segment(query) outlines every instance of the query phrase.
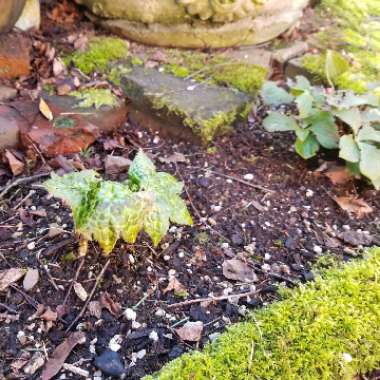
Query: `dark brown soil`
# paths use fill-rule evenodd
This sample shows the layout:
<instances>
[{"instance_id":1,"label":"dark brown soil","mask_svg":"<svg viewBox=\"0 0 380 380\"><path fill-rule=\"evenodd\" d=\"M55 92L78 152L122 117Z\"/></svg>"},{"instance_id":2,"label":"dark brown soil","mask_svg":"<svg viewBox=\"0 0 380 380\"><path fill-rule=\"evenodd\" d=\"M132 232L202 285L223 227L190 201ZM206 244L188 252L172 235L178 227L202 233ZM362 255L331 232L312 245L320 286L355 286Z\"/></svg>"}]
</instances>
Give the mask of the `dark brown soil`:
<instances>
[{"instance_id":1,"label":"dark brown soil","mask_svg":"<svg viewBox=\"0 0 380 380\"><path fill-rule=\"evenodd\" d=\"M112 260L91 300L99 300L100 294L106 292L124 309L135 307L139 329L123 316L115 315L104 309L99 318L90 315L88 309L73 329L85 331L86 343L74 349L67 362L76 364L81 368L89 370L91 379L97 371L92 360L105 350L115 335L121 335L122 341L119 353L125 365L127 379L138 379L161 368L163 364L190 349L202 347L214 334L222 331L231 323L241 320L246 312L277 299L276 289L280 282L292 287L295 282L313 280L311 266L318 259L320 251L333 253L338 259L349 260L359 247L346 243L341 234L348 231L368 231L373 244L380 244L379 216L380 200L377 193L365 182L351 182L342 187L334 186L319 168L323 165L332 166L336 164L335 157L322 154L318 160L304 161L293 152L291 137L285 134L271 135L260 129L262 109L251 116L250 125L239 125L234 135L220 139L211 147L206 148L183 142L173 142L128 121L115 135L102 138L90 150L74 156L62 157L43 163L39 159L30 166L29 175L53 169L62 172L72 169L95 168L114 181L126 178L126 171L116 174L104 173L105 157L110 154L132 159L138 148L142 148L153 158L160 170L168 171L185 183L184 196L194 217L195 224L192 228L174 226L159 248L153 249L145 236L141 236L137 244L132 246L119 242L110 258L103 257L97 245L91 245L77 281L90 293L97 277L107 260ZM54 310L63 303L80 262L73 257L77 250L77 240L73 233L73 223L69 210L39 187L39 181L33 181L14 187L0 203L0 270L15 267L38 268L40 276L37 286L25 296L21 284L0 295L0 313L5 311L2 304L15 309L20 321L0 322L0 378L14 379L10 365L20 356L22 351L50 353L65 339L67 329L83 307L83 303L72 290L67 301L67 313L50 326L39 318L29 320L39 303ZM253 284L228 280L223 276L222 263L234 257L240 257L255 269L259 281L254 285L258 291L257 296L241 298L237 304L226 300L204 306L199 304L171 309L171 304L183 301L171 291L165 292L170 274L174 275L188 292L187 299L242 293L253 289ZM343 195L358 196L374 208L372 213L360 219L340 209L333 197ZM188 321L203 321L205 327L201 341L195 345L180 341L174 330ZM59 26L44 29L43 38L59 38L61 32L66 36L68 31ZM0 191L12 179L5 163L0 169ZM186 162L164 162L176 152L185 156ZM48 232L57 225L64 231L54 237ZM147 355L133 363L132 358L143 349ZM38 68L28 85L38 82ZM23 378L38 379L40 371ZM152 330L158 334L158 341L151 340ZM80 378L66 370L66 378ZM20 342L20 331L28 338Z\"/></svg>"}]
</instances>

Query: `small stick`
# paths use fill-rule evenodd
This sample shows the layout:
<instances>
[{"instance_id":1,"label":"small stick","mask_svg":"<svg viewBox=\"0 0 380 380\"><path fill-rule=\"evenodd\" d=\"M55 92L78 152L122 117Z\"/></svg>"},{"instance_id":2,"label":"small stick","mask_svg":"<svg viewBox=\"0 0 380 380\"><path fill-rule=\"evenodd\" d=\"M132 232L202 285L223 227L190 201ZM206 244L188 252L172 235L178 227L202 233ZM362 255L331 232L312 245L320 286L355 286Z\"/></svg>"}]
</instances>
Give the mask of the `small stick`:
<instances>
[{"instance_id":1,"label":"small stick","mask_svg":"<svg viewBox=\"0 0 380 380\"><path fill-rule=\"evenodd\" d=\"M37 309L38 302L31 297L20 289L19 287L13 284L11 284L10 287L22 295L29 305L30 304L36 311Z\"/></svg>"},{"instance_id":2,"label":"small stick","mask_svg":"<svg viewBox=\"0 0 380 380\"><path fill-rule=\"evenodd\" d=\"M260 291L256 290L254 291L250 291L245 293L228 295L217 297L200 298L198 299L189 300L173 304L168 305L168 308L177 308L194 304L205 302L218 302L232 298L236 298L247 297L256 295L260 293Z\"/></svg>"},{"instance_id":3,"label":"small stick","mask_svg":"<svg viewBox=\"0 0 380 380\"><path fill-rule=\"evenodd\" d=\"M3 188L0 194L0 199L1 199L13 188L19 185L34 181L35 180L46 177L50 175L50 173L41 173L29 177L25 177L19 178Z\"/></svg>"},{"instance_id":4,"label":"small stick","mask_svg":"<svg viewBox=\"0 0 380 380\"><path fill-rule=\"evenodd\" d=\"M67 302L74 284L76 282L77 282L79 275L84 263L85 259L85 257L81 257L80 260L77 270L74 277L71 281L69 288L66 295L64 299L63 305L66 305Z\"/></svg>"},{"instance_id":5,"label":"small stick","mask_svg":"<svg viewBox=\"0 0 380 380\"><path fill-rule=\"evenodd\" d=\"M203 171L206 171L214 174L224 178L230 179L236 182L243 184L247 186L255 189L260 190L267 193L274 193L274 191L266 188L262 186L254 184L251 183L242 179L238 178L234 176L227 175L219 172L207 169L203 169Z\"/></svg>"},{"instance_id":6,"label":"small stick","mask_svg":"<svg viewBox=\"0 0 380 380\"><path fill-rule=\"evenodd\" d=\"M49 280L53 286L56 291L59 291L59 289L54 279L51 275L48 269L45 265L42 265L42 266L45 271L47 275Z\"/></svg>"},{"instance_id":7,"label":"small stick","mask_svg":"<svg viewBox=\"0 0 380 380\"><path fill-rule=\"evenodd\" d=\"M92 298L100 281L102 278L110 263L110 259L109 259L104 266L98 276L90 294L87 299L80 312L77 316L72 322L66 330L65 333L67 334L71 329L84 314L88 306L88 305Z\"/></svg>"},{"instance_id":8,"label":"small stick","mask_svg":"<svg viewBox=\"0 0 380 380\"><path fill-rule=\"evenodd\" d=\"M3 308L9 312L16 314L17 314L17 311L14 309L3 303L0 303L0 307Z\"/></svg>"}]
</instances>

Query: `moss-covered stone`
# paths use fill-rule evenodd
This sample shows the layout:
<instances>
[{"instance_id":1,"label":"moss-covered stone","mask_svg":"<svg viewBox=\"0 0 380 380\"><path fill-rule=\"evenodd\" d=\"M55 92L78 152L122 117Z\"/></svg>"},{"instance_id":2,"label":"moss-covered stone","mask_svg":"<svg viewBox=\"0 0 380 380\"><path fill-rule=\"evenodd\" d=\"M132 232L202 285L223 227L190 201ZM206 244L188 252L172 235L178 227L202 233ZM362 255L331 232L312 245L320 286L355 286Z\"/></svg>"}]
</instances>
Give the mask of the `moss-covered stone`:
<instances>
[{"instance_id":1,"label":"moss-covered stone","mask_svg":"<svg viewBox=\"0 0 380 380\"><path fill-rule=\"evenodd\" d=\"M150 111L162 120L162 124L169 123L177 123L179 128L187 127L205 143L212 141L215 137L231 131L234 121L246 114L252 99L246 95L230 89L209 84L192 82L152 69L145 69L141 67L134 67L123 76L121 82L124 92L137 108Z\"/></svg>"},{"instance_id":2,"label":"moss-covered stone","mask_svg":"<svg viewBox=\"0 0 380 380\"><path fill-rule=\"evenodd\" d=\"M296 290L282 290L283 301L275 303L252 314L247 322L234 325L214 343L207 346L204 351L186 354L166 366L156 374L145 378L145 380L204 380L208 379L223 380L246 380L251 379L274 380L352 380L357 374L365 374L377 368L380 362L380 344L377 336L380 326L380 249L376 248L367 253L366 259L322 271L315 281L306 285L300 285Z\"/></svg>"},{"instance_id":3,"label":"moss-covered stone","mask_svg":"<svg viewBox=\"0 0 380 380\"><path fill-rule=\"evenodd\" d=\"M89 108L94 107L98 109L103 106L114 107L119 104L118 98L108 89L102 89L91 88L87 89L83 89L76 91L70 93L69 95L74 97L78 99L78 107L83 108Z\"/></svg>"},{"instance_id":4,"label":"moss-covered stone","mask_svg":"<svg viewBox=\"0 0 380 380\"><path fill-rule=\"evenodd\" d=\"M328 19L330 24L321 32L317 35L318 39L318 44L322 51L321 56L309 56L305 58L305 67L311 72L326 80L325 63L325 56L324 52L328 49L341 53L345 58L349 64L347 70L334 79L334 84L343 89L350 89L360 93L368 92L369 90L380 91L380 86L379 82L380 74L380 2L377 0L323 0L319 9L323 18Z\"/></svg>"},{"instance_id":5,"label":"moss-covered stone","mask_svg":"<svg viewBox=\"0 0 380 380\"><path fill-rule=\"evenodd\" d=\"M66 64L73 64L85 74L90 74L97 70L103 73L107 67L109 62L128 57L128 43L122 39L109 37L95 37L89 41L88 45L85 51L82 52L78 51L64 58Z\"/></svg>"}]
</instances>

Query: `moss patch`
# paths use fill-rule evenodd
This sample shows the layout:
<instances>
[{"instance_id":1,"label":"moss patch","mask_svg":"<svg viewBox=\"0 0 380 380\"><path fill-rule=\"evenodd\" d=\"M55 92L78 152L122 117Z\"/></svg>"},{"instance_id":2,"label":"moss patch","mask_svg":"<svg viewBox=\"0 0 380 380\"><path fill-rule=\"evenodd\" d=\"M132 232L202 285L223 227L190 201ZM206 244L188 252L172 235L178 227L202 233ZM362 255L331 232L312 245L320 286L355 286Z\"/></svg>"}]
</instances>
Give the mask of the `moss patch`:
<instances>
[{"instance_id":1,"label":"moss patch","mask_svg":"<svg viewBox=\"0 0 380 380\"><path fill-rule=\"evenodd\" d=\"M168 59L169 63L165 65L166 71L180 78L191 78L201 82L205 82L213 84L224 85L252 95L255 95L261 88L265 80L268 73L266 68L256 65L244 63L227 58L221 54L212 55L203 53L195 52L190 53L173 50Z\"/></svg>"},{"instance_id":2,"label":"moss patch","mask_svg":"<svg viewBox=\"0 0 380 380\"><path fill-rule=\"evenodd\" d=\"M325 270L323 277L317 277L315 282L300 286L296 289L283 291L283 300L253 314L247 322L234 325L214 343L207 346L204 351L187 354L163 368L159 373L145 378L145 380L203 380L207 379L224 380L246 380L250 379L273 380L352 380L356 374L368 372L378 367L380 362L380 344L378 338L378 332L380 328L380 248L369 250L365 260L355 261L341 267Z\"/></svg>"},{"instance_id":3,"label":"moss patch","mask_svg":"<svg viewBox=\"0 0 380 380\"><path fill-rule=\"evenodd\" d=\"M334 20L333 25L328 27L317 35L320 45L325 49L331 49L343 54L349 63L348 69L336 78L334 78L334 83L339 87L345 89L350 89L360 93L368 92L370 90L380 91L380 86L379 82L380 74L380 4L378 0L323 0L320 9L321 14L324 19ZM305 67L311 72L316 74L326 80L326 76L323 71L325 55L323 54L319 57L307 57L305 60Z\"/></svg>"},{"instance_id":4,"label":"moss patch","mask_svg":"<svg viewBox=\"0 0 380 380\"><path fill-rule=\"evenodd\" d=\"M97 109L103 106L108 106L113 107L118 104L118 98L114 95L112 93L109 89L99 89L92 88L71 92L70 95L76 97L79 101L77 106L83 108L89 108L94 107Z\"/></svg>"},{"instance_id":5,"label":"moss patch","mask_svg":"<svg viewBox=\"0 0 380 380\"><path fill-rule=\"evenodd\" d=\"M97 37L90 40L86 49L84 52L76 52L66 57L64 60L66 64L72 63L85 74L90 74L97 70L104 72L106 69L109 62L112 61L124 58L128 55L128 46L127 42L119 38L103 37Z\"/></svg>"}]
</instances>

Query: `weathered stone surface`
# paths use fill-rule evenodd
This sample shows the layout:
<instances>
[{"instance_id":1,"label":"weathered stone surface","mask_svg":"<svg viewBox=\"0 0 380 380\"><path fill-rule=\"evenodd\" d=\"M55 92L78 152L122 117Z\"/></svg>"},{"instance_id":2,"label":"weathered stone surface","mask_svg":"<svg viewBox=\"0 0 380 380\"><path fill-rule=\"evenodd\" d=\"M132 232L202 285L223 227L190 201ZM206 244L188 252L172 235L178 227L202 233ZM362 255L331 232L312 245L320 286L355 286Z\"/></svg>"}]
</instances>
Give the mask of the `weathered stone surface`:
<instances>
[{"instance_id":1,"label":"weathered stone surface","mask_svg":"<svg viewBox=\"0 0 380 380\"><path fill-rule=\"evenodd\" d=\"M105 27L122 35L140 42L152 45L195 48L218 47L258 44L269 40L279 35L291 26L301 17L303 9L307 4L309 0L265 0L261 6L257 0L234 0L230 1L218 0L148 0L143 1L139 0L76 0L77 2L85 5L101 18L99 22Z\"/></svg>"},{"instance_id":2,"label":"weathered stone surface","mask_svg":"<svg viewBox=\"0 0 380 380\"><path fill-rule=\"evenodd\" d=\"M3 102L14 99L15 98L17 94L17 90L14 88L9 87L1 85L0 86L0 102Z\"/></svg>"},{"instance_id":3,"label":"weathered stone surface","mask_svg":"<svg viewBox=\"0 0 380 380\"><path fill-rule=\"evenodd\" d=\"M273 55L273 59L282 64L284 64L290 60L300 56L304 54L308 51L309 47L309 43L302 41L298 41L296 42L290 46L277 50Z\"/></svg>"},{"instance_id":4,"label":"weathered stone surface","mask_svg":"<svg viewBox=\"0 0 380 380\"><path fill-rule=\"evenodd\" d=\"M123 76L121 81L122 87L126 95L132 102L133 108L130 113L130 118L140 121L144 118L144 124L154 129L159 129L163 132L180 137L188 138L191 132L200 140L206 143L211 141L214 137L229 132L233 123L247 110L251 100L247 95L227 88L198 83L178 78L168 74L161 73L153 69L147 69L140 67L136 67ZM149 123L146 116L150 116Z\"/></svg>"},{"instance_id":5,"label":"weathered stone surface","mask_svg":"<svg viewBox=\"0 0 380 380\"><path fill-rule=\"evenodd\" d=\"M20 136L21 142L26 148L34 150L37 148L42 154L52 157L66 154L77 153L91 145L102 132L107 132L120 126L126 119L126 109L125 105L120 103L117 107L102 107L98 109L90 108L76 108L77 100L69 96L43 96L54 116L54 121L47 120L40 112L38 106L38 102L19 101L12 103L13 115L14 120L19 120L20 116L24 122L20 124L16 122L20 130ZM11 141L13 146L15 141Z\"/></svg>"},{"instance_id":6,"label":"weathered stone surface","mask_svg":"<svg viewBox=\"0 0 380 380\"><path fill-rule=\"evenodd\" d=\"M26 3L22 12L15 26L18 30L26 31L32 29L39 29L41 20L40 11L40 0L26 0Z\"/></svg>"},{"instance_id":7,"label":"weathered stone surface","mask_svg":"<svg viewBox=\"0 0 380 380\"><path fill-rule=\"evenodd\" d=\"M8 106L0 105L0 150L9 147L14 147L18 145L19 139L19 131L22 126L26 127L27 123L23 117L14 109Z\"/></svg>"},{"instance_id":8,"label":"weathered stone surface","mask_svg":"<svg viewBox=\"0 0 380 380\"><path fill-rule=\"evenodd\" d=\"M307 78L313 82L315 84L322 84L322 81L304 67L303 61L303 57L298 57L300 58L295 58L288 61L285 65L285 76L290 78L294 78L297 76L303 76Z\"/></svg>"},{"instance_id":9,"label":"weathered stone surface","mask_svg":"<svg viewBox=\"0 0 380 380\"><path fill-rule=\"evenodd\" d=\"M223 56L246 64L262 66L269 70L271 67L271 62L273 53L269 50L263 48L259 48L255 46L245 46L238 49L231 50L224 53Z\"/></svg>"},{"instance_id":10,"label":"weathered stone surface","mask_svg":"<svg viewBox=\"0 0 380 380\"><path fill-rule=\"evenodd\" d=\"M12 29L21 14L25 4L25 0L0 0L0 33L7 32Z\"/></svg>"},{"instance_id":11,"label":"weathered stone surface","mask_svg":"<svg viewBox=\"0 0 380 380\"><path fill-rule=\"evenodd\" d=\"M30 71L30 41L26 38L17 34L8 34L4 35L1 35L0 42L0 78L12 78L29 75Z\"/></svg>"}]
</instances>

